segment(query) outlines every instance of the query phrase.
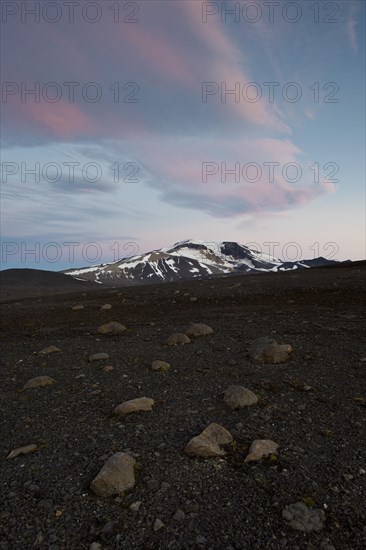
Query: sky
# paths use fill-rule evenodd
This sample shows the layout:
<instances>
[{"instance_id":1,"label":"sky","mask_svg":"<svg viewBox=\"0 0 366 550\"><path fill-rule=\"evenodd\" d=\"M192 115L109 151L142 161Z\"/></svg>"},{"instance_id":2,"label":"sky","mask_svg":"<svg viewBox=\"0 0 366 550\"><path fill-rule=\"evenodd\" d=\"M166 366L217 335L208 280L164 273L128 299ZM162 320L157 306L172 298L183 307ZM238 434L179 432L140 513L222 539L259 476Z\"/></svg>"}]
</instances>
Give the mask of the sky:
<instances>
[{"instance_id":1,"label":"sky","mask_svg":"<svg viewBox=\"0 0 366 550\"><path fill-rule=\"evenodd\" d=\"M309 259L320 256L336 260L365 259L365 3L361 1L234 1L166 0L110 1L14 1L1 2L1 201L2 269L25 267L58 270L109 262L171 245L180 240L235 241L287 260Z\"/></svg>"}]
</instances>

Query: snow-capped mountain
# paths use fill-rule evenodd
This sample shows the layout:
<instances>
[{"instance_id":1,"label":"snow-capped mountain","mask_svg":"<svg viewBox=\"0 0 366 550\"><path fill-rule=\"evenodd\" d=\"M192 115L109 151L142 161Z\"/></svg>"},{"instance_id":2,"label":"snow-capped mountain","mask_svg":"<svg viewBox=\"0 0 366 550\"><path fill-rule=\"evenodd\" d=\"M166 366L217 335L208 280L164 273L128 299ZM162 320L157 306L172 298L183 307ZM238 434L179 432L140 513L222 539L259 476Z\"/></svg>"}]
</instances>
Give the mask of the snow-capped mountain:
<instances>
[{"instance_id":1,"label":"snow-capped mountain","mask_svg":"<svg viewBox=\"0 0 366 550\"><path fill-rule=\"evenodd\" d=\"M188 240L177 243L170 248L163 248L149 252L145 254L103 265L65 271L69 275L82 280L89 280L108 285L126 285L165 282L222 276L232 274L273 271L272 272L311 267L313 265L321 265L334 262L321 258L292 262L284 262L279 259L249 248L236 242L222 242Z\"/></svg>"}]
</instances>

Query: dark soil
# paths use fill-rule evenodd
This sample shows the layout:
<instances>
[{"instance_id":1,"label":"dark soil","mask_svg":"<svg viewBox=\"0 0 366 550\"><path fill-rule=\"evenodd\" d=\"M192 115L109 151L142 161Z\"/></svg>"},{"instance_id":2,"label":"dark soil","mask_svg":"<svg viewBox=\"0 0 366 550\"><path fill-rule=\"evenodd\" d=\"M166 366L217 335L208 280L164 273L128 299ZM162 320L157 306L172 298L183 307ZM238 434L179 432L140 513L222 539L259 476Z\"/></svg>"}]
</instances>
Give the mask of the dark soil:
<instances>
[{"instance_id":1,"label":"dark soil","mask_svg":"<svg viewBox=\"0 0 366 550\"><path fill-rule=\"evenodd\" d=\"M366 399L365 292L365 265L356 266L306 270L277 274L250 275L224 279L110 290L100 290L14 300L2 304L2 352L0 376L2 418L0 439L1 445L0 550L20 549L83 550L98 541L103 549L258 549L357 550L366 548ZM99 498L90 491L88 486L108 457L117 451L133 452L138 464L136 486L122 497ZM185 444L213 421L223 425L233 436L236 443L228 448L225 459L196 460L183 455ZM248 359L247 346L259 336L271 336L295 350L289 363L277 365L259 365ZM300 501L325 511L326 520L322 531L305 533L292 529L281 515L287 505ZM214 333L183 346L167 347L161 343L169 334L183 330L191 322L203 322L214 328ZM223 401L223 392L232 384L244 385L260 397L258 405L232 412ZM251 441L264 438L280 443L278 459L266 459L251 465L243 463ZM152 412L134 413L119 421L111 416L114 407L124 401L144 396L157 400ZM113 320L121 322L129 329L120 336L97 335L97 326ZM27 379L46 374L58 381L54 385L20 392ZM33 443L39 445L37 452L12 459L5 459L12 449ZM171 370L165 374L150 371L150 363L157 358L171 363ZM99 363L87 363L88 355L106 351L111 358ZM61 348L61 352L42 357L37 352L51 344ZM165 526L155 533L153 525L158 517ZM186 514L180 522L172 518L178 509ZM131 503L142 501L138 511L129 510ZM113 305L110 311L98 310L105 302ZM72 305L82 303L85 308L74 312ZM106 365L113 365L111 373L101 370Z\"/></svg>"}]
</instances>

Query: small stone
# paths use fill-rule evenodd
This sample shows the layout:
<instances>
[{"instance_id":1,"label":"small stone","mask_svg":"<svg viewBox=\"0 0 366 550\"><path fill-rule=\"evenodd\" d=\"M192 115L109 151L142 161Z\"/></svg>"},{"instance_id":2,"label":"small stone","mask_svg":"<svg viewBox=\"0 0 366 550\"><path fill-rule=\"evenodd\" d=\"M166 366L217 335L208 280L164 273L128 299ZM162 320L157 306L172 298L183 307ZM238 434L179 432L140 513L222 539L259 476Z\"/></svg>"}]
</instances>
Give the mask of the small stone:
<instances>
[{"instance_id":1,"label":"small stone","mask_svg":"<svg viewBox=\"0 0 366 550\"><path fill-rule=\"evenodd\" d=\"M96 353L89 356L89 362L93 362L102 360L106 360L109 359L109 355L108 354L103 352L98 352L100 353Z\"/></svg>"},{"instance_id":2,"label":"small stone","mask_svg":"<svg viewBox=\"0 0 366 550\"><path fill-rule=\"evenodd\" d=\"M320 509L310 509L302 502L298 502L287 506L282 513L283 518L287 520L290 526L296 530L308 532L313 531L320 531L323 527L325 519L324 511Z\"/></svg>"},{"instance_id":3,"label":"small stone","mask_svg":"<svg viewBox=\"0 0 366 550\"><path fill-rule=\"evenodd\" d=\"M195 302L199 299L197 297L193 296L190 297L190 302Z\"/></svg>"},{"instance_id":4,"label":"small stone","mask_svg":"<svg viewBox=\"0 0 366 550\"><path fill-rule=\"evenodd\" d=\"M52 345L45 348L38 352L39 354L46 355L57 352L61 352L61 349L53 345Z\"/></svg>"},{"instance_id":5,"label":"small stone","mask_svg":"<svg viewBox=\"0 0 366 550\"><path fill-rule=\"evenodd\" d=\"M276 454L277 450L279 446L278 444L271 440L254 440L251 445L249 449L249 453L246 458L244 462L256 461L261 459L262 457L267 456L272 454Z\"/></svg>"},{"instance_id":6,"label":"small stone","mask_svg":"<svg viewBox=\"0 0 366 550\"><path fill-rule=\"evenodd\" d=\"M16 456L25 455L31 453L37 450L37 445L33 444L29 444L31 445L24 446L16 449L10 452L8 456L5 458L10 459L18 457Z\"/></svg>"},{"instance_id":7,"label":"small stone","mask_svg":"<svg viewBox=\"0 0 366 550\"><path fill-rule=\"evenodd\" d=\"M125 331L126 327L118 322L112 321L112 322L101 325L98 329L98 333L103 334L119 334Z\"/></svg>"},{"instance_id":8,"label":"small stone","mask_svg":"<svg viewBox=\"0 0 366 550\"><path fill-rule=\"evenodd\" d=\"M279 345L274 339L270 338L263 337L257 339L253 341L249 349L249 354L252 359L258 362L263 363L274 364L287 362L289 359L289 354L293 351L291 346L286 344L284 345Z\"/></svg>"},{"instance_id":9,"label":"small stone","mask_svg":"<svg viewBox=\"0 0 366 550\"><path fill-rule=\"evenodd\" d=\"M125 491L133 487L135 483L134 473L135 459L126 453L119 452L110 457L104 465L98 474L91 483L90 487L93 492L99 496L106 497L116 495L120 495Z\"/></svg>"},{"instance_id":10,"label":"small stone","mask_svg":"<svg viewBox=\"0 0 366 550\"><path fill-rule=\"evenodd\" d=\"M364 468L360 468L359 470L359 474L361 475L365 475L366 474L366 470Z\"/></svg>"},{"instance_id":11,"label":"small stone","mask_svg":"<svg viewBox=\"0 0 366 550\"><path fill-rule=\"evenodd\" d=\"M112 309L112 305L107 303L103 305L100 308L100 310L108 310Z\"/></svg>"},{"instance_id":12,"label":"small stone","mask_svg":"<svg viewBox=\"0 0 366 550\"><path fill-rule=\"evenodd\" d=\"M113 367L114 366L108 365L104 367L103 366L103 371L106 372L110 372L114 370Z\"/></svg>"},{"instance_id":13,"label":"small stone","mask_svg":"<svg viewBox=\"0 0 366 550\"><path fill-rule=\"evenodd\" d=\"M204 536L200 535L199 534L196 538L196 543L200 545L202 545L206 543L206 538Z\"/></svg>"},{"instance_id":14,"label":"small stone","mask_svg":"<svg viewBox=\"0 0 366 550\"><path fill-rule=\"evenodd\" d=\"M151 370L161 372L166 372L170 370L170 364L164 361L160 360L156 360L152 362L151 366Z\"/></svg>"},{"instance_id":15,"label":"small stone","mask_svg":"<svg viewBox=\"0 0 366 550\"><path fill-rule=\"evenodd\" d=\"M174 520L177 521L181 522L182 521L185 519L185 512L183 510L179 509L175 512L175 513L173 517Z\"/></svg>"},{"instance_id":16,"label":"small stone","mask_svg":"<svg viewBox=\"0 0 366 550\"><path fill-rule=\"evenodd\" d=\"M80 304L75 304L77 305L72 306L72 310L77 311L75 310L80 310L84 309L84 305Z\"/></svg>"},{"instance_id":17,"label":"small stone","mask_svg":"<svg viewBox=\"0 0 366 550\"><path fill-rule=\"evenodd\" d=\"M36 388L50 385L56 382L55 381L55 380L48 376L39 376L31 379L26 382L22 389L24 390Z\"/></svg>"},{"instance_id":18,"label":"small stone","mask_svg":"<svg viewBox=\"0 0 366 550\"><path fill-rule=\"evenodd\" d=\"M209 326L203 323L193 323L185 330L185 334L189 337L197 337L209 335L213 334L213 329Z\"/></svg>"},{"instance_id":19,"label":"small stone","mask_svg":"<svg viewBox=\"0 0 366 550\"><path fill-rule=\"evenodd\" d=\"M185 344L190 343L190 339L186 334L180 333L174 333L167 338L164 343L167 345L172 345Z\"/></svg>"},{"instance_id":20,"label":"small stone","mask_svg":"<svg viewBox=\"0 0 366 550\"><path fill-rule=\"evenodd\" d=\"M102 546L101 544L97 542L94 542L90 544L89 549L90 550L102 550Z\"/></svg>"},{"instance_id":21,"label":"small stone","mask_svg":"<svg viewBox=\"0 0 366 550\"><path fill-rule=\"evenodd\" d=\"M154 524L153 528L155 532L158 531L164 527L164 523L158 518L157 518L154 523Z\"/></svg>"},{"instance_id":22,"label":"small stone","mask_svg":"<svg viewBox=\"0 0 366 550\"><path fill-rule=\"evenodd\" d=\"M232 435L225 428L218 424L212 423L199 435L190 440L185 449L185 454L193 456L197 456L205 458L212 457L221 457L226 455L225 450L221 449L221 445L225 445L229 443L233 440Z\"/></svg>"},{"instance_id":23,"label":"small stone","mask_svg":"<svg viewBox=\"0 0 366 550\"><path fill-rule=\"evenodd\" d=\"M153 399L145 397L141 397L127 401L117 406L114 410L114 414L118 416L129 414L134 412L145 411L151 411L154 404L155 403Z\"/></svg>"},{"instance_id":24,"label":"small stone","mask_svg":"<svg viewBox=\"0 0 366 550\"><path fill-rule=\"evenodd\" d=\"M256 404L258 401L258 397L250 390L244 387L240 386L233 386L235 385L229 387L226 391L224 396L224 400L227 406L232 409L239 409Z\"/></svg>"},{"instance_id":25,"label":"small stone","mask_svg":"<svg viewBox=\"0 0 366 550\"><path fill-rule=\"evenodd\" d=\"M130 510L134 512L138 512L142 504L142 501L136 501L130 505Z\"/></svg>"}]
</instances>

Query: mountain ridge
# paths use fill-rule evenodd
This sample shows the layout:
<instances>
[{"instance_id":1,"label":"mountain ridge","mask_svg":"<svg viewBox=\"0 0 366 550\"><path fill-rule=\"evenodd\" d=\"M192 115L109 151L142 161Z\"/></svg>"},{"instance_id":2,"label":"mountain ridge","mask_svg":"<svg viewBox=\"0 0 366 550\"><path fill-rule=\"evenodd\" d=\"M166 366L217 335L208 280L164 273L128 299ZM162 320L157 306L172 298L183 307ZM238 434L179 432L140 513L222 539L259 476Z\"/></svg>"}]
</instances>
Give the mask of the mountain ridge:
<instances>
[{"instance_id":1,"label":"mountain ridge","mask_svg":"<svg viewBox=\"0 0 366 550\"><path fill-rule=\"evenodd\" d=\"M147 252L130 258L120 259L114 262L85 268L66 270L64 273L83 280L93 281L102 285L133 285L210 278L245 273L259 273L285 271L296 269L305 269L313 267L341 263L320 257L308 260L284 261L268 254L263 253L234 241L206 241L190 239L179 241L170 247L165 247Z\"/></svg>"}]
</instances>

